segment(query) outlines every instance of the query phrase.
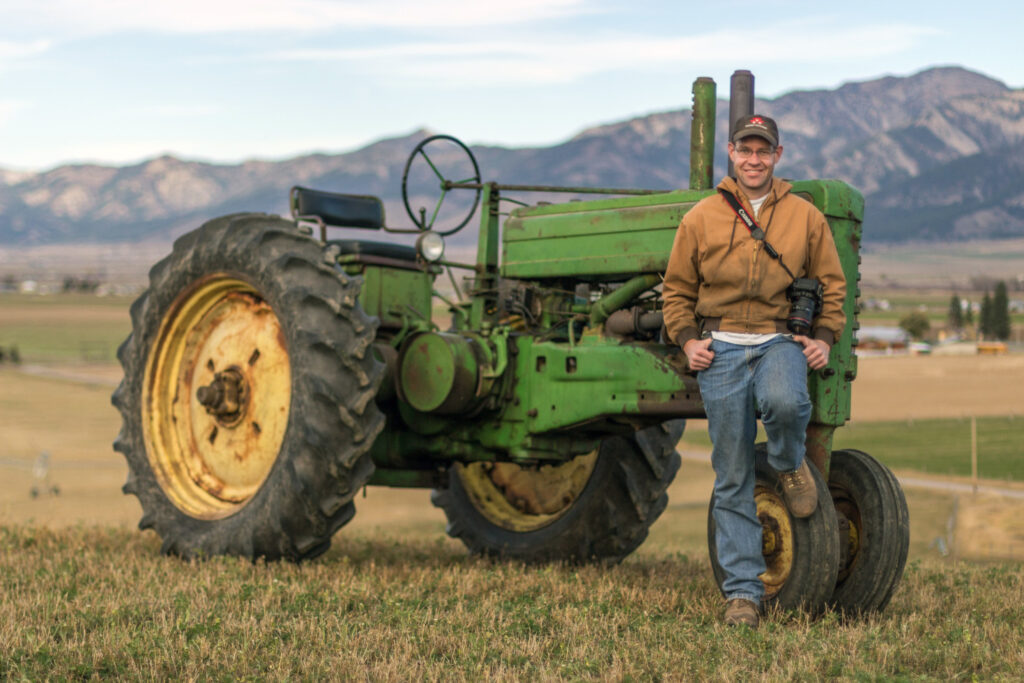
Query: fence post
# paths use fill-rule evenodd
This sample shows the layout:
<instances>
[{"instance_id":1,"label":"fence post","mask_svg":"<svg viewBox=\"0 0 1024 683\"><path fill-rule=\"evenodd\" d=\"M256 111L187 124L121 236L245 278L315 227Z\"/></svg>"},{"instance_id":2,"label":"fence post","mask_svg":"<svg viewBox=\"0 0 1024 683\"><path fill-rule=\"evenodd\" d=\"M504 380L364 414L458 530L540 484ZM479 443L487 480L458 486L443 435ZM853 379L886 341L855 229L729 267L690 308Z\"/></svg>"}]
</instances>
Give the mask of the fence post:
<instances>
[{"instance_id":1,"label":"fence post","mask_svg":"<svg viewBox=\"0 0 1024 683\"><path fill-rule=\"evenodd\" d=\"M971 464L973 492L976 496L978 488L978 474L977 451L977 433L976 416L972 415L971 422Z\"/></svg>"}]
</instances>

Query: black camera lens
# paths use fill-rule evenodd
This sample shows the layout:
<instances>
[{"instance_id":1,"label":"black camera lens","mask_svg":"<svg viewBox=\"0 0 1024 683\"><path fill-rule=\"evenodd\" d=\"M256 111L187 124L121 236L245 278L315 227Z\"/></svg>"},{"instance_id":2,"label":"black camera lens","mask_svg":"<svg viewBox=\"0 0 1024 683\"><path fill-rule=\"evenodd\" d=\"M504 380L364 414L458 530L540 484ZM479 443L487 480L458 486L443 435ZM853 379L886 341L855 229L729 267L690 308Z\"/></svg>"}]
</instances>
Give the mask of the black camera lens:
<instances>
[{"instance_id":1,"label":"black camera lens","mask_svg":"<svg viewBox=\"0 0 1024 683\"><path fill-rule=\"evenodd\" d=\"M787 290L787 297L791 303L791 308L787 321L787 328L795 334L804 335L809 334L813 320L820 313L823 291L823 285L815 279L803 278L797 278Z\"/></svg>"}]
</instances>

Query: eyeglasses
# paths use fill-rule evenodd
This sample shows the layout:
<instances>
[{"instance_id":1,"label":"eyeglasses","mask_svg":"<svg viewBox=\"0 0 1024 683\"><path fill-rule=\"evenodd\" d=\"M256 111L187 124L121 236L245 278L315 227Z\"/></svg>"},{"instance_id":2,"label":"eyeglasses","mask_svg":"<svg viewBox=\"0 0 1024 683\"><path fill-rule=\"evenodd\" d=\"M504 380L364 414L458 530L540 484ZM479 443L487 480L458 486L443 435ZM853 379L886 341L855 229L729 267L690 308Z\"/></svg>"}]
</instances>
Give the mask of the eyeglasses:
<instances>
[{"instance_id":1,"label":"eyeglasses","mask_svg":"<svg viewBox=\"0 0 1024 683\"><path fill-rule=\"evenodd\" d=\"M775 147L770 147L762 148L755 150L748 147L739 147L734 148L737 155L742 159L747 159L756 154L759 160L764 161L768 161L775 154Z\"/></svg>"}]
</instances>

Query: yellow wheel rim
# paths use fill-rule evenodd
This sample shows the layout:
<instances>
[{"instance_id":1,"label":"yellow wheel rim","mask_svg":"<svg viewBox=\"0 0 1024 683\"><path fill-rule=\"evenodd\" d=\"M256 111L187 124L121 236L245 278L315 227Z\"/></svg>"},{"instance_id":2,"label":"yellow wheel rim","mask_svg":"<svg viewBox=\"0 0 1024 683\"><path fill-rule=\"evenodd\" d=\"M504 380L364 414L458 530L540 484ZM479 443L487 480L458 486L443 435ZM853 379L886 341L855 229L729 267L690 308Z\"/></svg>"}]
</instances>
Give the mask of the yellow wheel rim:
<instances>
[{"instance_id":1,"label":"yellow wheel rim","mask_svg":"<svg viewBox=\"0 0 1024 683\"><path fill-rule=\"evenodd\" d=\"M774 490L758 485L755 489L755 498L758 516L762 524L762 551L766 565L766 571L759 577L765 585L766 597L771 598L781 590L790 574L794 558L793 535L792 524L784 501Z\"/></svg>"},{"instance_id":2,"label":"yellow wheel rim","mask_svg":"<svg viewBox=\"0 0 1024 683\"><path fill-rule=\"evenodd\" d=\"M833 502L838 516L845 519L848 523L846 537L839 540L846 546L841 548L841 562L837 582L840 584L847 579L852 569L860 550L862 521L858 509L851 496L844 490L839 487L833 486L829 488L833 498Z\"/></svg>"},{"instance_id":3,"label":"yellow wheel rim","mask_svg":"<svg viewBox=\"0 0 1024 683\"><path fill-rule=\"evenodd\" d=\"M288 352L279 319L251 284L224 274L215 274L200 281L178 297L163 320L147 364L142 399L143 428L148 458L158 481L169 499L181 510L199 519L218 519L232 514L254 496L272 469L282 445L288 421L291 396L291 374Z\"/></svg>"},{"instance_id":4,"label":"yellow wheel rim","mask_svg":"<svg viewBox=\"0 0 1024 683\"><path fill-rule=\"evenodd\" d=\"M559 465L548 465L537 468L524 467L513 463L488 463L456 464L455 470L474 507L489 521L506 530L517 532L530 532L547 526L566 514L584 489L592 474L597 461L598 450Z\"/></svg>"}]
</instances>

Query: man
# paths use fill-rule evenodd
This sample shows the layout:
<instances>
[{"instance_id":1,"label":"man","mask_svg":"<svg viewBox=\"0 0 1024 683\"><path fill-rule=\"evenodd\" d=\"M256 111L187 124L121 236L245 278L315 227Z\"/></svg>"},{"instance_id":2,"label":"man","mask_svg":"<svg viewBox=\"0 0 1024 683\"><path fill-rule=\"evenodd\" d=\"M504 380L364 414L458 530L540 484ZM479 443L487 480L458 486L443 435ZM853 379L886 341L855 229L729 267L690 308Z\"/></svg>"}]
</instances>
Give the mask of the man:
<instances>
[{"instance_id":1,"label":"man","mask_svg":"<svg viewBox=\"0 0 1024 683\"><path fill-rule=\"evenodd\" d=\"M669 338L682 347L692 370L696 370L707 414L715 475L713 516L716 525L717 557L724 573L725 623L757 627L764 587L758 576L766 570L761 550L762 531L754 500L754 445L758 411L767 436L768 463L779 472L790 513L799 518L812 515L817 505L817 490L805 459L805 435L811 410L806 380L808 368L816 371L827 364L831 345L843 330L845 282L831 232L823 215L809 202L791 193L791 184L772 176L783 152L776 123L766 116L754 115L738 120L727 147L736 172L718 185L719 193L701 201L685 215L677 232L664 280L664 320ZM807 336L790 333L785 322L791 306L785 292L794 278L815 278L823 284L823 305ZM759 241L720 191L730 192L765 233ZM780 258L772 259L764 241L770 244Z\"/></svg>"}]
</instances>

